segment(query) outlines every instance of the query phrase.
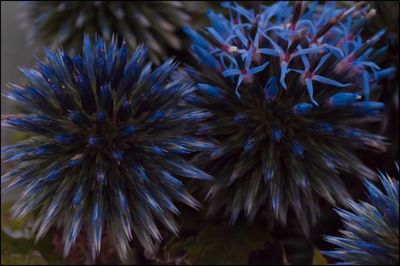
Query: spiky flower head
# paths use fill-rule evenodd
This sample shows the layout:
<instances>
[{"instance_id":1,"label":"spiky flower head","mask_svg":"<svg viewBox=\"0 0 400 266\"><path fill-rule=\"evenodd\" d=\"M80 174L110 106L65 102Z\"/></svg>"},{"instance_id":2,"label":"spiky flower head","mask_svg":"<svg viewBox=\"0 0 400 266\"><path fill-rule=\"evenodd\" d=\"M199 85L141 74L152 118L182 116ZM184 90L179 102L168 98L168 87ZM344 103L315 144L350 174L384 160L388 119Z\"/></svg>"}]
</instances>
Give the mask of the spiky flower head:
<instances>
[{"instance_id":1,"label":"spiky flower head","mask_svg":"<svg viewBox=\"0 0 400 266\"><path fill-rule=\"evenodd\" d=\"M215 182L206 184L205 192L209 202L209 213L213 214L223 209L233 223L243 210L249 219L253 219L262 206L269 208L277 219L285 225L289 208L295 212L304 230L317 220L319 211L317 198L323 198L332 203L339 202L344 203L348 195L339 174L344 171L375 179L375 174L361 162L353 152L356 148L383 151L385 147L384 138L361 129L365 122L378 121L384 104L370 100L370 91L377 88L379 80L391 73L393 69L381 69L374 62L374 58L382 56L382 50L377 50L373 47L384 31L379 32L370 39L364 41L360 34L364 25L374 13L366 3L359 3L347 10L336 8L334 3L328 1L323 7L314 2L307 6L304 2L291 3L279 2L269 6L257 4L253 9L246 9L235 3L222 3L229 9L230 15L228 19L211 11L207 13L212 25L197 32L189 28L184 29L193 42L192 50L201 63L197 69L188 68L186 73L197 81L198 94L189 97L188 101L211 112L213 116L203 121L197 133L201 135L207 135L218 141L220 146L212 152L203 152L195 159L216 178Z\"/></svg>"},{"instance_id":2,"label":"spiky flower head","mask_svg":"<svg viewBox=\"0 0 400 266\"><path fill-rule=\"evenodd\" d=\"M329 242L337 246L336 250L322 252L325 254L339 261L338 264L355 265L399 265L399 245L399 179L391 177L379 171L380 180L384 190L369 181L365 180L365 186L368 192L369 202L356 202L349 200L350 210L338 209L336 211L342 218L346 229L339 231L344 235L340 237L334 236L326 236L325 239Z\"/></svg>"},{"instance_id":3,"label":"spiky flower head","mask_svg":"<svg viewBox=\"0 0 400 266\"><path fill-rule=\"evenodd\" d=\"M21 104L31 113L20 115L6 115L2 117L2 126L31 133L32 137L24 142L2 148L2 156L5 161L18 161L16 168L2 176L2 185L7 184L5 191L21 187L23 191L13 209L13 216L20 217L36 209L40 210L35 225L37 240L44 235L52 225L59 225L63 230L64 250L66 255L82 230L87 234L93 257L99 252L103 232L110 234L122 259L127 255L129 240L136 236L146 250L151 252L155 240L162 239L155 222L163 224L167 229L175 233L178 229L172 217L179 212L174 202L181 202L196 208L198 204L183 187L182 178L211 179L207 175L182 159L182 155L193 151L210 149L211 145L186 135L186 122L195 120L198 113L178 107L180 99L192 91L192 84L172 79L171 74L178 65L171 59L154 70L147 56L147 49L141 46L129 57L125 42L120 47L115 40L108 47L100 37L93 46L89 38L85 37L82 56L78 54L70 55L61 49L56 53L46 50L48 64L38 60L36 69L22 69L28 81L24 86L12 85L3 95Z\"/></svg>"},{"instance_id":4,"label":"spiky flower head","mask_svg":"<svg viewBox=\"0 0 400 266\"><path fill-rule=\"evenodd\" d=\"M118 33L121 39L125 39L130 48L136 48L139 43L149 44L151 58L158 63L161 58L165 60L170 49L180 50L183 44L177 34L184 24L191 22L191 16L201 10L204 3L190 3L175 1L62 1L23 1L22 10L23 26L27 29L28 39L32 42L40 40L54 49L60 46L67 48L80 48L84 33L94 34L99 33L106 41L110 41L113 33Z\"/></svg>"}]
</instances>

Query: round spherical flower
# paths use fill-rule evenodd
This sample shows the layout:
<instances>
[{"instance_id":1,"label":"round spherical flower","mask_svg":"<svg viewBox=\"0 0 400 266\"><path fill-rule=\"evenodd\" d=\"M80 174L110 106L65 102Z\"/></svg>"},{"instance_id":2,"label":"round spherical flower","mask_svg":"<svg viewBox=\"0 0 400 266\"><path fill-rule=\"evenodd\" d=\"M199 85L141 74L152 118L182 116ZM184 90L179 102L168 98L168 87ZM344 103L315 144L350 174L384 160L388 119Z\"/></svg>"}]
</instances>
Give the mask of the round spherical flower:
<instances>
[{"instance_id":1,"label":"round spherical flower","mask_svg":"<svg viewBox=\"0 0 400 266\"><path fill-rule=\"evenodd\" d=\"M37 69L22 69L28 81L24 86L12 85L3 95L20 104L30 113L19 115L2 115L2 126L25 132L31 133L31 137L23 142L1 148L3 161L19 161L15 168L1 176L4 190L22 188L23 192L12 210L15 217L21 217L36 209L39 213L34 227L39 238L46 234L53 224L63 228L64 251L66 255L82 230L91 244L93 258L100 251L102 234L105 230L112 238L121 257L125 259L128 249L128 241L134 238L140 241L145 249L151 252L155 242L162 238L156 222L162 224L175 234L178 230L172 216L179 213L176 202L181 202L195 208L199 205L183 187L183 177L207 180L211 177L184 160L183 155L196 151L212 149L212 145L188 135L188 122L194 120L201 112L180 106L181 99L193 91L193 85L171 78L178 64L171 59L154 69L147 56L147 49L141 46L130 56L124 42L121 46L113 40L108 47L100 37L92 46L90 39L85 37L82 56L78 54L71 55L61 50L55 53L46 49L47 63L37 60Z\"/></svg>"},{"instance_id":2,"label":"round spherical flower","mask_svg":"<svg viewBox=\"0 0 400 266\"><path fill-rule=\"evenodd\" d=\"M178 33L182 26L191 21L192 16L204 9L205 3L189 3L174 1L158 1L157 3L144 1L43 1L39 2L33 1L26 1L21 4L23 27L27 30L28 40L32 42L40 40L53 48L60 46L67 48L80 48L84 33L99 33L106 41L110 41L113 33L118 33L120 37L126 40L130 48L136 48L138 44L145 43L149 45L151 58L158 63L160 59L165 59L169 53L168 49L180 50L183 46Z\"/></svg>"},{"instance_id":3,"label":"round spherical flower","mask_svg":"<svg viewBox=\"0 0 400 266\"><path fill-rule=\"evenodd\" d=\"M373 61L382 55L383 49L375 50L375 44L384 32L379 32L370 39L364 40L359 33L374 13L365 2L361 2L346 10L339 9L331 1L322 6L314 2L307 5L300 1L295 3L279 2L269 6L257 4L251 9L246 9L235 3L223 3L229 10L230 18L211 12L207 13L212 25L197 32L189 28L184 29L192 41L192 52L201 65L193 68L188 67L185 76L197 81L197 93L186 98L191 103L213 114L199 123L198 135L208 135L220 144L211 152L202 152L194 159L217 179L205 185L206 197L209 201L208 213L213 214L223 210L233 223L242 211L252 220L261 209L268 210L284 225L291 208L305 230L318 219L319 211L318 202L321 197L333 204L337 202L345 204L348 194L340 175L343 171L375 179L377 175L364 165L353 151L360 149L384 151L386 147L384 138L362 129L367 122L379 121L385 104L371 100L380 79L390 75L393 69L381 69Z\"/></svg>"},{"instance_id":4,"label":"round spherical flower","mask_svg":"<svg viewBox=\"0 0 400 266\"><path fill-rule=\"evenodd\" d=\"M350 210L340 209L336 210L343 220L346 230L340 231L343 236L326 236L324 239L338 247L331 251L322 252L340 262L337 264L356 265L399 265L399 180L379 172L380 180L384 190L381 189L370 181L365 181L365 186L368 192L370 202L356 202L349 200Z\"/></svg>"}]
</instances>

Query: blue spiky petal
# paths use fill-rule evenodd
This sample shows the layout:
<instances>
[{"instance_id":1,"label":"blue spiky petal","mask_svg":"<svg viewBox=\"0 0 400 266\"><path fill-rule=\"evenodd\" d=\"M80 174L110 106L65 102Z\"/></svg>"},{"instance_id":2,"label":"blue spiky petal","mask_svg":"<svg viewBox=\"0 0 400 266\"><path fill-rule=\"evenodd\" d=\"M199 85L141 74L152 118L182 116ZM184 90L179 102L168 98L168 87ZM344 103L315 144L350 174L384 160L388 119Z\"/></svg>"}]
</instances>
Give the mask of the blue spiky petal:
<instances>
[{"instance_id":1,"label":"blue spiky petal","mask_svg":"<svg viewBox=\"0 0 400 266\"><path fill-rule=\"evenodd\" d=\"M345 230L341 230L342 236L325 236L325 240L338 247L331 251L324 251L323 253L339 262L337 264L354 265L399 265L399 245L399 180L391 177L379 171L380 180L384 190L380 189L377 185L367 180L365 182L365 186L367 190L369 198L369 202L356 202L349 200L350 210L340 209L335 209L343 221L345 226Z\"/></svg>"},{"instance_id":2,"label":"blue spiky petal","mask_svg":"<svg viewBox=\"0 0 400 266\"><path fill-rule=\"evenodd\" d=\"M187 77L197 80L197 95L188 97L187 101L211 113L199 123L198 135L208 135L220 143L214 151L200 153L194 160L216 177L216 181L205 185L204 192L209 202L209 214L226 214L233 223L242 211L251 221L261 210L281 223L286 224L288 211L292 208L305 232L318 218L320 197L334 204L339 203L346 204L348 193L339 174L346 172L373 179L377 176L353 152L361 148L382 153L387 147L384 138L364 130L366 122L379 122L384 105L372 99L372 92L377 89L381 71L372 59L376 43L385 31L380 31L370 39L364 40L360 34L363 27L373 14L366 2L359 2L349 9L338 8L331 2L321 5L299 1L294 3L280 1L269 6L256 3L254 8L247 9L234 2L224 2L223 6L229 9L230 17L226 18L220 14L210 13L211 26L197 32L189 28L184 29L192 41L192 52L199 62L199 66L186 69Z\"/></svg>"},{"instance_id":3,"label":"blue spiky petal","mask_svg":"<svg viewBox=\"0 0 400 266\"><path fill-rule=\"evenodd\" d=\"M89 38L85 37L82 54L69 54L62 50L54 53L46 49L47 63L38 60L36 68L23 71L28 81L24 86L12 85L3 93L6 97L24 106L28 114L2 116L2 126L16 130L30 133L32 137L18 144L2 147L2 160L7 161L17 161L16 167L2 176L5 191L23 187L22 194L13 208L13 217L21 217L38 208L39 213L35 225L37 240L46 234L53 225L57 224L63 227L64 254L68 253L81 231L86 231L94 258L100 251L102 235L105 230L111 235L121 258L126 258L129 241L136 237L147 251L153 251L154 243L162 238L156 222L162 224L175 234L179 230L172 217L179 212L174 203L181 202L195 208L200 205L183 187L182 177L204 180L212 179L209 175L185 161L181 156L196 151L210 150L214 146L187 134L187 126L196 110L178 109L181 99L190 94L194 88L190 82L176 82L171 75L178 65L172 58L154 70L148 58L146 47L139 46L130 58L124 42L120 47L114 39L108 47L100 37L93 46Z\"/></svg>"}]
</instances>

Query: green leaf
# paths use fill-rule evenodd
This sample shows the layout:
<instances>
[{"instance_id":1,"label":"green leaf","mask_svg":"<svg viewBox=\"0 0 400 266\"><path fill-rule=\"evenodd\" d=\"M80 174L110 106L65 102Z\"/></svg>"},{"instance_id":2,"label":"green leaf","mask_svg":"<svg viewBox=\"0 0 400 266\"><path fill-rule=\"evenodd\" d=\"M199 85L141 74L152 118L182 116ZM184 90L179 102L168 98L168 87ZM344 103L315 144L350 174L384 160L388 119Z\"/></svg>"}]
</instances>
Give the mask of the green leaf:
<instances>
[{"instance_id":1,"label":"green leaf","mask_svg":"<svg viewBox=\"0 0 400 266\"><path fill-rule=\"evenodd\" d=\"M328 262L326 258L320 253L318 249L314 247L313 258L312 266L313 265L328 265Z\"/></svg>"},{"instance_id":2,"label":"green leaf","mask_svg":"<svg viewBox=\"0 0 400 266\"><path fill-rule=\"evenodd\" d=\"M217 224L206 224L197 234L186 237L174 238L166 247L167 251L173 256L184 256L187 262L191 264L213 265L240 264L247 264L249 255L253 252L262 249L266 242L271 240L265 226L257 225L251 225L244 223L239 223L234 226L229 226L224 223Z\"/></svg>"},{"instance_id":3,"label":"green leaf","mask_svg":"<svg viewBox=\"0 0 400 266\"><path fill-rule=\"evenodd\" d=\"M33 221L33 214L29 214L24 217L20 219L11 219L10 216L9 210L10 210L13 204L12 202L8 202L1 205L1 227L4 228L9 228L13 231L20 231L26 228L28 222Z\"/></svg>"},{"instance_id":4,"label":"green leaf","mask_svg":"<svg viewBox=\"0 0 400 266\"><path fill-rule=\"evenodd\" d=\"M1 264L12 264L16 265L27 264L41 264L62 265L62 259L53 252L54 247L53 246L49 235L35 244L33 239L19 238L12 238L16 232L22 232L23 230L27 230L31 231L27 224L35 218L32 213L19 220L10 218L9 211L13 203L9 202L1 205L1 222L2 230L1 234L2 246L1 252L2 256ZM4 232L5 229L10 229L12 232L7 231L11 236Z\"/></svg>"},{"instance_id":5,"label":"green leaf","mask_svg":"<svg viewBox=\"0 0 400 266\"><path fill-rule=\"evenodd\" d=\"M25 133L16 133L15 136L15 141L17 142L22 141L28 139L30 135Z\"/></svg>"},{"instance_id":6,"label":"green leaf","mask_svg":"<svg viewBox=\"0 0 400 266\"><path fill-rule=\"evenodd\" d=\"M54 247L51 240L51 236L49 233L45 238L41 239L35 246L35 247L42 255L45 260L51 265L62 265L63 259L59 256L53 251Z\"/></svg>"},{"instance_id":7,"label":"green leaf","mask_svg":"<svg viewBox=\"0 0 400 266\"><path fill-rule=\"evenodd\" d=\"M20 239L14 239L10 237L2 231L1 234L1 264L4 265L47 265L46 262L38 251L34 250L34 244L32 240Z\"/></svg>"}]
</instances>

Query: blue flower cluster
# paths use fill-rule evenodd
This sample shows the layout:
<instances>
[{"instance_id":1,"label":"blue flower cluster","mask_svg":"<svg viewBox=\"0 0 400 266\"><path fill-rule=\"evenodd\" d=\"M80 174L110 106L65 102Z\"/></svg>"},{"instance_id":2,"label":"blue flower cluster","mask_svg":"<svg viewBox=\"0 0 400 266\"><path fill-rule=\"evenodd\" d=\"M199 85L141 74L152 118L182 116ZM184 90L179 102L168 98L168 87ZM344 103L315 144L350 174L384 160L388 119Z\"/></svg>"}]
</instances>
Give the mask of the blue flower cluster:
<instances>
[{"instance_id":1,"label":"blue flower cluster","mask_svg":"<svg viewBox=\"0 0 400 266\"><path fill-rule=\"evenodd\" d=\"M323 198L332 203L339 202L346 204L347 191L339 176L342 171L373 179L377 176L353 154L353 149L385 150L386 145L383 137L369 133L362 128L366 122L379 121L385 104L370 100L371 93L378 88L378 81L394 73L394 68L382 69L374 63L375 59L383 55L385 48L375 49L375 45L384 32L383 30L368 40L363 40L360 34L364 26L375 13L366 2L360 2L348 9L337 8L334 2L328 2L322 6L314 2L307 4L299 0L294 4L280 1L267 7L257 2L254 8L247 9L234 2L224 2L223 6L229 9L229 19L210 10L208 14L211 25L197 32L188 27L184 29L192 41L192 52L199 61L199 66L186 69L187 76L196 80L197 94L187 99L193 104L214 114L202 122L197 134L211 137L219 143L219 147L212 152L204 152L196 157L196 161L216 177L215 182L205 184L204 190L209 201L209 213L216 214L223 209L234 223L242 210L252 220L263 206L270 207L274 216L285 225L289 209L293 209L305 231L316 221L319 213L318 198Z\"/></svg>"},{"instance_id":2,"label":"blue flower cluster","mask_svg":"<svg viewBox=\"0 0 400 266\"><path fill-rule=\"evenodd\" d=\"M332 236L326 236L325 239L339 248L332 251L325 251L323 253L341 262L338 264L355 265L399 265L399 180L379 172L380 181L383 186L384 190L382 190L369 181L365 181L365 186L368 192L370 203L349 201L350 211L342 209L336 209L337 213L342 217L346 230L340 231L343 235L342 237Z\"/></svg>"},{"instance_id":3,"label":"blue flower cluster","mask_svg":"<svg viewBox=\"0 0 400 266\"><path fill-rule=\"evenodd\" d=\"M372 61L382 55L386 46L376 51L372 47L386 31L382 30L364 43L360 35L363 25L375 14L374 10L368 11L368 7L363 1L346 11L336 8L334 3L327 3L322 11L316 11L317 2L312 3L305 14L301 14L304 4L298 0L293 8L286 2L280 2L268 7L260 5L257 9L248 10L235 3L223 3L224 7L229 8L231 16L228 20L220 14L216 14L210 9L208 16L211 22L211 26L204 29L200 35L189 28L184 29L193 42L192 50L204 64L221 73L225 77L233 77L236 84L236 95L240 97L238 90L243 81L252 84L252 77L263 70L271 63L277 63L278 71L275 75L283 89L287 89L285 78L291 71L299 74L299 78L306 87L311 102L318 106L313 97L314 91L313 81L335 87L361 86L367 101L369 97L371 84L376 85L376 81L388 76L394 72L395 68L381 69ZM319 74L331 56L335 58L337 64L332 68L333 72L325 76ZM346 80L348 83L341 83L340 80ZM347 80L342 74L348 75Z\"/></svg>"},{"instance_id":4,"label":"blue flower cluster","mask_svg":"<svg viewBox=\"0 0 400 266\"><path fill-rule=\"evenodd\" d=\"M293 213L306 234L319 218L321 200L351 208L355 213L339 210L348 227L344 238L329 237L329 241L343 248L326 254L354 263L370 260L382 264L398 258L398 231L392 229L399 223L398 200L398 181L379 175L388 195L383 194L370 181L365 181L374 205L353 203L340 175L346 173L372 180L378 176L357 157L356 150L385 151L387 144L386 139L365 129L368 123L381 120L384 104L373 100L379 81L394 74L395 68L382 69L374 62L385 53L386 47L376 48L384 30L365 40L360 33L375 13L366 2L360 2L347 9L336 7L334 2L319 3L298 1L294 3L279 1L268 6L255 2L253 8L245 8L234 2L221 3L231 14L227 18L210 10L207 15L212 25L197 32L187 26L184 30L192 41L191 50L200 63L178 70L178 63L171 59L153 69L146 47L139 44L131 57L126 46L136 47L136 39L126 27L122 27L128 43L97 38L94 44L84 36L82 54L45 50L46 61L38 61L35 69L21 69L28 81L22 86L12 84L2 94L25 107L27 114L2 116L2 126L31 134L30 138L17 144L2 147L2 161L19 163L13 169L2 175L3 192L20 188L22 192L12 211L13 217L21 217L37 209L38 213L34 226L38 240L56 225L63 231L64 253L68 255L80 232L86 232L93 259L100 253L103 232L110 234L122 260L127 257L130 240L137 239L148 253L155 251L155 243L162 240L161 225L174 234L179 233L174 218L179 212L177 204L183 203L197 209L200 205L185 188L184 178L193 179L208 203L208 215L227 215L233 224L243 212L250 221L260 214L268 216L265 220L287 225L288 213ZM36 27L52 30L45 22L52 21L51 10L58 6L61 11L77 8L76 4L63 2L43 11L43 7L31 3L31 9L44 14L35 20ZM68 24L52 38L54 42L74 41L72 24ZM121 8L127 4L108 4L101 2L93 4L102 11L110 9L117 18L126 14ZM156 41L150 44L156 58L165 54ZM83 26L88 18L84 13L74 25ZM137 40L152 40L145 32L140 33ZM164 43L176 39L160 32ZM111 38L109 25L100 33ZM136 12L135 18L151 28ZM370 232L381 229L378 236Z\"/></svg>"},{"instance_id":5,"label":"blue flower cluster","mask_svg":"<svg viewBox=\"0 0 400 266\"><path fill-rule=\"evenodd\" d=\"M23 86L13 85L3 95L24 106L30 113L21 115L5 115L2 119L2 126L33 134L31 138L18 144L2 147L2 157L4 161L20 161L16 167L2 176L3 191L19 188L24 189L18 201L12 209L14 217L21 217L36 209L40 210L35 226L37 240L49 231L52 225L62 226L66 255L74 243L80 231L86 231L92 248L93 257L100 252L102 234L105 227L113 238L120 256L126 258L130 241L135 235L147 251L154 250L154 240L161 240L161 235L154 221L158 221L175 234L178 230L172 216L180 212L174 202L181 202L195 208L199 207L198 203L183 187L182 177L209 180L213 178L183 159L182 155L212 149L213 145L186 134L186 123L203 114L189 109L177 109L182 98L193 91L192 84L172 80L171 76L178 64L171 59L154 69L147 58L147 48L139 47L130 58L125 43L120 46L113 40L108 48L100 37L93 46L89 38L84 38L83 55L70 55L61 49L56 53L46 50L48 64L38 60L36 69L22 69L29 83Z\"/></svg>"}]
</instances>

